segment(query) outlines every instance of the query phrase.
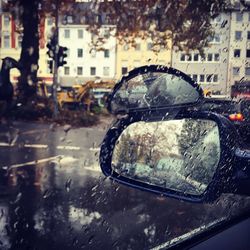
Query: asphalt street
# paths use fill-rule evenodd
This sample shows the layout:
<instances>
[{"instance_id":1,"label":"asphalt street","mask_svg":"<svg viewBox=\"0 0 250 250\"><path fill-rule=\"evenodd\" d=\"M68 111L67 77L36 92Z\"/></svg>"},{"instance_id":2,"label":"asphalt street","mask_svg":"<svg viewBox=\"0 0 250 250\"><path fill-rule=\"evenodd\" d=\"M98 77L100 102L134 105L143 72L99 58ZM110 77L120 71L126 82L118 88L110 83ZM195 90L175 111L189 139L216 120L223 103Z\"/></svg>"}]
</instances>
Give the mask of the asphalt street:
<instances>
[{"instance_id":1,"label":"asphalt street","mask_svg":"<svg viewBox=\"0 0 250 250\"><path fill-rule=\"evenodd\" d=\"M204 225L208 227L220 221L248 210L250 206L250 199L238 196L224 195L216 202L212 204L192 204L137 190L113 182L102 175L98 161L100 145L109 126L109 122L102 123L97 126L85 128L72 128L68 126L58 126L54 124L48 124L21 122L16 122L12 124L0 124L0 249L47 249L99 249L160 249L167 246L171 240L182 236L188 237L199 229L204 231Z\"/></svg>"}]
</instances>

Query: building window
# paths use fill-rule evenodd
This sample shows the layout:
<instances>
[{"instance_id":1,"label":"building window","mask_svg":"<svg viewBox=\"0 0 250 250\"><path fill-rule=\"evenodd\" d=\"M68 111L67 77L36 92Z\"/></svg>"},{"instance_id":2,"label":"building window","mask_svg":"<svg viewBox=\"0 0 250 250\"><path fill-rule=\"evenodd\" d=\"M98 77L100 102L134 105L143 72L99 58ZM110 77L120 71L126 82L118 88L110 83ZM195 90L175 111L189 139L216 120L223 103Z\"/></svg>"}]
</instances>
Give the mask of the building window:
<instances>
[{"instance_id":1,"label":"building window","mask_svg":"<svg viewBox=\"0 0 250 250\"><path fill-rule=\"evenodd\" d=\"M53 19L50 17L48 17L47 20L47 24L48 26L52 26L53 24Z\"/></svg>"},{"instance_id":2,"label":"building window","mask_svg":"<svg viewBox=\"0 0 250 250\"><path fill-rule=\"evenodd\" d=\"M77 67L77 75L83 75L83 67Z\"/></svg>"},{"instance_id":3,"label":"building window","mask_svg":"<svg viewBox=\"0 0 250 250\"><path fill-rule=\"evenodd\" d=\"M70 75L70 69L67 65L67 67L64 67L64 75Z\"/></svg>"},{"instance_id":4,"label":"building window","mask_svg":"<svg viewBox=\"0 0 250 250\"><path fill-rule=\"evenodd\" d=\"M216 33L214 36L214 42L216 43L220 43L221 38L220 40L220 34Z\"/></svg>"},{"instance_id":5,"label":"building window","mask_svg":"<svg viewBox=\"0 0 250 250\"><path fill-rule=\"evenodd\" d=\"M129 49L129 48L128 44L126 44L123 46L123 50L126 51Z\"/></svg>"},{"instance_id":6,"label":"building window","mask_svg":"<svg viewBox=\"0 0 250 250\"><path fill-rule=\"evenodd\" d=\"M195 82L197 82L198 78L198 75L196 74L194 74L193 77L192 77Z\"/></svg>"},{"instance_id":7,"label":"building window","mask_svg":"<svg viewBox=\"0 0 250 250\"><path fill-rule=\"evenodd\" d=\"M215 20L216 23L220 23L222 18L221 19L221 15L220 15L216 17Z\"/></svg>"},{"instance_id":8,"label":"building window","mask_svg":"<svg viewBox=\"0 0 250 250\"><path fill-rule=\"evenodd\" d=\"M78 31L78 38L81 39L83 38L83 31L84 30L80 29Z\"/></svg>"},{"instance_id":9,"label":"building window","mask_svg":"<svg viewBox=\"0 0 250 250\"><path fill-rule=\"evenodd\" d=\"M136 43L135 45L135 49L136 51L140 51L140 47L141 47L139 43Z\"/></svg>"},{"instance_id":10,"label":"building window","mask_svg":"<svg viewBox=\"0 0 250 250\"><path fill-rule=\"evenodd\" d=\"M8 35L4 35L4 48L10 48L10 36Z\"/></svg>"},{"instance_id":11,"label":"building window","mask_svg":"<svg viewBox=\"0 0 250 250\"><path fill-rule=\"evenodd\" d=\"M108 67L103 67L103 75L105 76L109 76L110 72L110 68Z\"/></svg>"},{"instance_id":12,"label":"building window","mask_svg":"<svg viewBox=\"0 0 250 250\"><path fill-rule=\"evenodd\" d=\"M4 15L4 26L7 27L10 25L10 16L8 15Z\"/></svg>"},{"instance_id":13,"label":"building window","mask_svg":"<svg viewBox=\"0 0 250 250\"><path fill-rule=\"evenodd\" d=\"M180 57L180 61L185 61L185 54L181 54Z\"/></svg>"},{"instance_id":14,"label":"building window","mask_svg":"<svg viewBox=\"0 0 250 250\"><path fill-rule=\"evenodd\" d=\"M22 46L22 35L19 35L18 38L18 43L17 44L18 48L21 48Z\"/></svg>"},{"instance_id":15,"label":"building window","mask_svg":"<svg viewBox=\"0 0 250 250\"><path fill-rule=\"evenodd\" d=\"M64 32L64 38L70 38L70 30L69 29L65 29Z\"/></svg>"},{"instance_id":16,"label":"building window","mask_svg":"<svg viewBox=\"0 0 250 250\"><path fill-rule=\"evenodd\" d=\"M104 32L104 38L108 39L110 37L110 33L109 29L105 29Z\"/></svg>"},{"instance_id":17,"label":"building window","mask_svg":"<svg viewBox=\"0 0 250 250\"><path fill-rule=\"evenodd\" d=\"M82 58L83 56L83 49L77 49L77 56L78 58Z\"/></svg>"},{"instance_id":18,"label":"building window","mask_svg":"<svg viewBox=\"0 0 250 250\"><path fill-rule=\"evenodd\" d=\"M95 49L91 49L91 52L90 53L92 58L95 58L96 56L96 50Z\"/></svg>"},{"instance_id":19,"label":"building window","mask_svg":"<svg viewBox=\"0 0 250 250\"><path fill-rule=\"evenodd\" d=\"M147 43L147 50L152 50L153 46L153 44L151 43Z\"/></svg>"},{"instance_id":20,"label":"building window","mask_svg":"<svg viewBox=\"0 0 250 250\"><path fill-rule=\"evenodd\" d=\"M192 55L191 54L187 54L186 57L187 57L187 61L191 61L192 59Z\"/></svg>"},{"instance_id":21,"label":"building window","mask_svg":"<svg viewBox=\"0 0 250 250\"><path fill-rule=\"evenodd\" d=\"M246 67L245 70L245 75L250 76L250 67Z\"/></svg>"},{"instance_id":22,"label":"building window","mask_svg":"<svg viewBox=\"0 0 250 250\"><path fill-rule=\"evenodd\" d=\"M242 31L235 31L235 40L238 41L242 39Z\"/></svg>"},{"instance_id":23,"label":"building window","mask_svg":"<svg viewBox=\"0 0 250 250\"><path fill-rule=\"evenodd\" d=\"M221 38L220 40L220 34L216 33L215 32L214 36L212 36L208 37L208 42L211 43L220 43Z\"/></svg>"},{"instance_id":24,"label":"building window","mask_svg":"<svg viewBox=\"0 0 250 250\"><path fill-rule=\"evenodd\" d=\"M240 49L235 49L234 52L234 56L235 58L239 58L240 56L240 51L241 53Z\"/></svg>"},{"instance_id":25,"label":"building window","mask_svg":"<svg viewBox=\"0 0 250 250\"><path fill-rule=\"evenodd\" d=\"M250 40L250 31L248 31L247 34L247 39Z\"/></svg>"},{"instance_id":26,"label":"building window","mask_svg":"<svg viewBox=\"0 0 250 250\"><path fill-rule=\"evenodd\" d=\"M207 61L211 62L213 59L213 54L209 53L208 53L207 57Z\"/></svg>"},{"instance_id":27,"label":"building window","mask_svg":"<svg viewBox=\"0 0 250 250\"><path fill-rule=\"evenodd\" d=\"M214 75L213 76L213 82L216 83L218 82L218 75L216 74Z\"/></svg>"},{"instance_id":28,"label":"building window","mask_svg":"<svg viewBox=\"0 0 250 250\"><path fill-rule=\"evenodd\" d=\"M91 76L95 76L96 74L96 67L90 67L90 74Z\"/></svg>"},{"instance_id":29,"label":"building window","mask_svg":"<svg viewBox=\"0 0 250 250\"><path fill-rule=\"evenodd\" d=\"M206 75L206 82L208 82L208 83L212 82L213 75L211 73L210 75Z\"/></svg>"},{"instance_id":30,"label":"building window","mask_svg":"<svg viewBox=\"0 0 250 250\"><path fill-rule=\"evenodd\" d=\"M200 76L200 82L204 82L205 80L205 76L206 75L202 74Z\"/></svg>"},{"instance_id":31,"label":"building window","mask_svg":"<svg viewBox=\"0 0 250 250\"><path fill-rule=\"evenodd\" d=\"M219 53L215 53L217 54L214 54L214 61L218 62L220 60L220 56Z\"/></svg>"},{"instance_id":32,"label":"building window","mask_svg":"<svg viewBox=\"0 0 250 250\"><path fill-rule=\"evenodd\" d=\"M237 12L236 15L236 21L238 22L242 22L243 20L243 13L239 12Z\"/></svg>"},{"instance_id":33,"label":"building window","mask_svg":"<svg viewBox=\"0 0 250 250\"><path fill-rule=\"evenodd\" d=\"M107 49L105 49L104 52L104 56L105 58L109 58L110 56L110 51Z\"/></svg>"},{"instance_id":34,"label":"building window","mask_svg":"<svg viewBox=\"0 0 250 250\"><path fill-rule=\"evenodd\" d=\"M126 74L128 72L128 68L126 67L122 67L121 70L122 70L122 74Z\"/></svg>"},{"instance_id":35,"label":"building window","mask_svg":"<svg viewBox=\"0 0 250 250\"><path fill-rule=\"evenodd\" d=\"M199 54L197 53L195 54L194 55L194 61L199 61Z\"/></svg>"},{"instance_id":36,"label":"building window","mask_svg":"<svg viewBox=\"0 0 250 250\"><path fill-rule=\"evenodd\" d=\"M249 58L250 58L250 49L247 49L246 52L246 57Z\"/></svg>"},{"instance_id":37,"label":"building window","mask_svg":"<svg viewBox=\"0 0 250 250\"><path fill-rule=\"evenodd\" d=\"M233 67L233 74L234 76L238 76L240 72L240 68L238 67Z\"/></svg>"}]
</instances>

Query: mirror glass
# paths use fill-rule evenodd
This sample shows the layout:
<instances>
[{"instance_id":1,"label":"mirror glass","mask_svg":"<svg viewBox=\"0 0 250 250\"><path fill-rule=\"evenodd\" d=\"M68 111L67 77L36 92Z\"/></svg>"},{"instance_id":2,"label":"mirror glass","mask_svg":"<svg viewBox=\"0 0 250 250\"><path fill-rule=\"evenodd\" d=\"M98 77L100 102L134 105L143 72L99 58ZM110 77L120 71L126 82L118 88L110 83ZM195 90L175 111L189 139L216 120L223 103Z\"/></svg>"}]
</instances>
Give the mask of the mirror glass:
<instances>
[{"instance_id":1,"label":"mirror glass","mask_svg":"<svg viewBox=\"0 0 250 250\"><path fill-rule=\"evenodd\" d=\"M123 111L127 111L133 109L144 108L163 107L195 103L198 101L200 95L198 91L188 82L181 77L171 74L163 72L151 72L149 73L139 74L132 78L128 80L124 80L120 88L114 95L111 102L111 112L117 113Z\"/></svg>"},{"instance_id":2,"label":"mirror glass","mask_svg":"<svg viewBox=\"0 0 250 250\"><path fill-rule=\"evenodd\" d=\"M196 119L183 119L177 120L151 122L139 122L129 125L122 133L116 143L112 158L112 169L120 175L142 182L177 191L184 192L187 194L199 195L203 193L211 181L216 171L220 158L220 146L219 131L216 122L210 120Z\"/></svg>"}]
</instances>

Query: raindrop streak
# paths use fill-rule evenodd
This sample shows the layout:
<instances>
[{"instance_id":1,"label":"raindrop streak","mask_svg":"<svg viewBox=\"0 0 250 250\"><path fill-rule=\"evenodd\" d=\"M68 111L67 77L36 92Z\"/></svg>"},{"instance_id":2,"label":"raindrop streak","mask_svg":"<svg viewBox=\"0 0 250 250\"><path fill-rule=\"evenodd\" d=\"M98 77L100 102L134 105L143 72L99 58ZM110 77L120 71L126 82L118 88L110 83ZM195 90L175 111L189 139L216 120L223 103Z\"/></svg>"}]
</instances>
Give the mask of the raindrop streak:
<instances>
[{"instance_id":1,"label":"raindrop streak","mask_svg":"<svg viewBox=\"0 0 250 250\"><path fill-rule=\"evenodd\" d=\"M68 193L71 187L72 181L72 180L73 179L68 179L65 184L65 188Z\"/></svg>"}]
</instances>

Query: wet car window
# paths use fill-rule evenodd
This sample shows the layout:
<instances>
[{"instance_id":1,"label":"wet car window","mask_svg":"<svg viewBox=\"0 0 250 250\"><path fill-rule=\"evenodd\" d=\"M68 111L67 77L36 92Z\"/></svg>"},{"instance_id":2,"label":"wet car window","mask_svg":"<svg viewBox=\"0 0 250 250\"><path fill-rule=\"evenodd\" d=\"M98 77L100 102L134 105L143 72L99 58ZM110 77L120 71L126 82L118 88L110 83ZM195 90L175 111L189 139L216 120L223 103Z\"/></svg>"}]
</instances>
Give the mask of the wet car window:
<instances>
[{"instance_id":1,"label":"wet car window","mask_svg":"<svg viewBox=\"0 0 250 250\"><path fill-rule=\"evenodd\" d=\"M116 183L105 177L101 171L99 161L100 146L107 131L118 117L110 114L106 107L108 97L117 82L130 71L141 66L155 64L174 68L186 74L204 90L219 98L238 97L247 99L240 108L245 117L249 117L249 93L250 69L248 64L250 32L249 25L249 10L238 1L217 0L191 1L136 1L60 0L42 1L0 0L0 249L157 249L167 248L173 242L179 242L222 222L231 220L250 210L250 200L247 196L232 194L223 194L216 201L209 203L191 203L146 192ZM120 94L120 99L128 98L132 107L139 107L137 97L144 96L147 90L145 85L136 85L132 90L127 85ZM232 103L206 103L200 108L222 114L239 110ZM210 143L218 133L215 127L211 134L207 133L203 142L209 155L214 149L218 160L220 151L219 142ZM194 150L193 164L198 170L192 178L199 182L200 174L200 164L206 152L200 152L201 141ZM178 169L184 161L176 156L173 161L166 152L157 161L156 165L160 170L170 161ZM166 105L165 85L150 93L161 99L160 104ZM185 92L184 82L181 78L182 88L172 88L172 93ZM138 174L148 168L148 164L138 163ZM185 93L186 99L179 98L175 101L179 104L192 97ZM194 187L191 192L204 191L204 186ZM240 129L250 129L245 118ZM248 143L250 134L243 131L244 137ZM187 146L184 150L187 156L190 152ZM145 95L146 100L143 107L147 107L148 102ZM158 143L164 145L162 138ZM138 79L144 78L139 74Z\"/></svg>"}]
</instances>

